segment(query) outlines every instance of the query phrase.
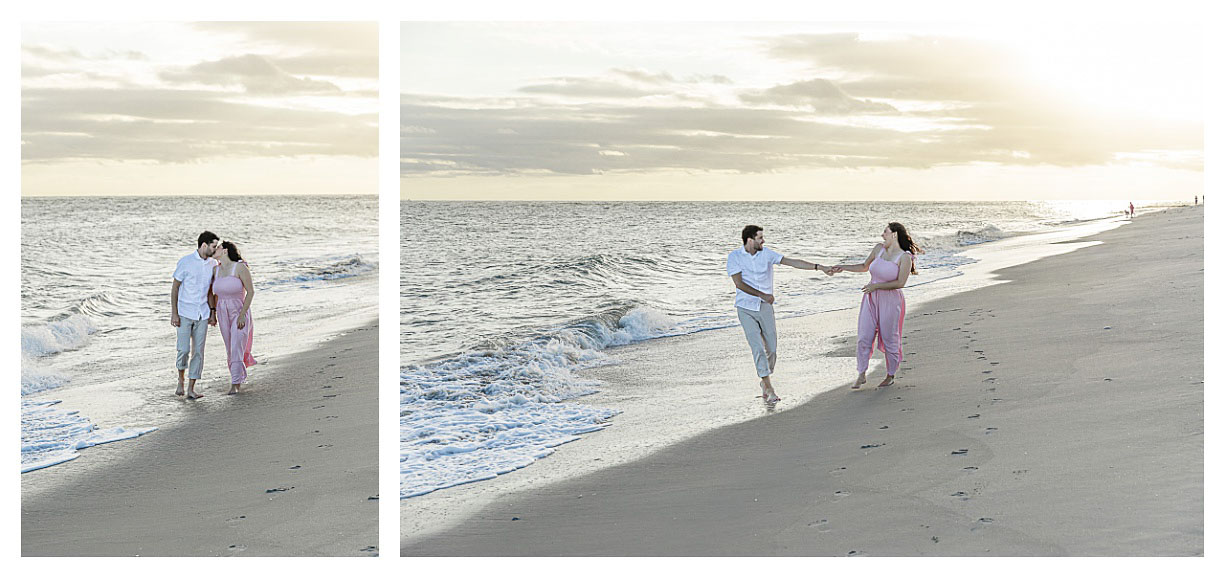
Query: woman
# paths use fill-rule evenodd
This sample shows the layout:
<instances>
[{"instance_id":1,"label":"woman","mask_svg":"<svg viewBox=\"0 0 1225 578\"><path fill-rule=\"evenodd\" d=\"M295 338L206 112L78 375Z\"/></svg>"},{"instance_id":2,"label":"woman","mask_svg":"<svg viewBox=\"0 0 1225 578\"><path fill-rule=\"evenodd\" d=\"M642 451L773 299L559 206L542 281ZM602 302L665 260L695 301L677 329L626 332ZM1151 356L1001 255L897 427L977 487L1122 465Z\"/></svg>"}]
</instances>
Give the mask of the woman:
<instances>
[{"instance_id":1,"label":"woman","mask_svg":"<svg viewBox=\"0 0 1225 578\"><path fill-rule=\"evenodd\" d=\"M912 240L902 223L892 222L887 225L882 235L883 242L875 246L862 264L836 266L833 271L868 272L872 275L870 283L864 286L858 325L858 337L857 356L859 374L852 389L859 389L866 381L866 370L875 345L879 345L886 358L887 376L877 387L891 386L902 358L901 333L905 312L905 299L902 291L911 273L917 274L914 262L914 254L923 252Z\"/></svg>"},{"instance_id":2,"label":"woman","mask_svg":"<svg viewBox=\"0 0 1225 578\"><path fill-rule=\"evenodd\" d=\"M246 368L257 364L251 353L253 330L250 308L254 293L250 272L236 245L229 241L224 241L216 255L219 264L214 270L213 290L217 320L227 352L227 359L231 377L231 388L226 394L237 394L247 375Z\"/></svg>"}]
</instances>

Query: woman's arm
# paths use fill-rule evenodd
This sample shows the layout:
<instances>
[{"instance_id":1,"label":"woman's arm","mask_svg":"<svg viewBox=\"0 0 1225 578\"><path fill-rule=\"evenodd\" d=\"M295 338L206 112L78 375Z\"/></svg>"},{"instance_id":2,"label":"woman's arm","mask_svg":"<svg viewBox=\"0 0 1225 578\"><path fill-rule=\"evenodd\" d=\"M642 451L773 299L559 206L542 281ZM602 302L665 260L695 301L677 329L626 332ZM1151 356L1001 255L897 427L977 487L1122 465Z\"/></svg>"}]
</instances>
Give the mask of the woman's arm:
<instances>
[{"instance_id":1,"label":"woman's arm","mask_svg":"<svg viewBox=\"0 0 1225 578\"><path fill-rule=\"evenodd\" d=\"M899 260L899 273L898 278L894 281L877 284L870 284L863 289L868 292L879 289L899 289L905 286L911 271L912 257L906 252Z\"/></svg>"},{"instance_id":2,"label":"woman's arm","mask_svg":"<svg viewBox=\"0 0 1225 578\"><path fill-rule=\"evenodd\" d=\"M865 259L862 264L841 264L834 266L842 271L849 272L867 272L870 265L879 251L882 245L876 244Z\"/></svg>"},{"instance_id":3,"label":"woman's arm","mask_svg":"<svg viewBox=\"0 0 1225 578\"><path fill-rule=\"evenodd\" d=\"M252 279L248 268L245 263L240 263L241 267L238 270L238 275L244 286L245 292L244 305L238 316L239 323L245 323L245 319L251 305L255 291L253 285Z\"/></svg>"}]
</instances>

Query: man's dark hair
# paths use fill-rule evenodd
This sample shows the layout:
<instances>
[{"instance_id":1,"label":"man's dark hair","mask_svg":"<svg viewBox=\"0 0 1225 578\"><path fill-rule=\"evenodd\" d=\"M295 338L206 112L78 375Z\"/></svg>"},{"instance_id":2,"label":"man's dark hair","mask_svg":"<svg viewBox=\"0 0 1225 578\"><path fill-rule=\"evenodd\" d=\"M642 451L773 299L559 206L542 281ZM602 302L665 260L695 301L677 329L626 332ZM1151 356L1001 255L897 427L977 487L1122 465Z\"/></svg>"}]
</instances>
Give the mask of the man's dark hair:
<instances>
[{"instance_id":1,"label":"man's dark hair","mask_svg":"<svg viewBox=\"0 0 1225 578\"><path fill-rule=\"evenodd\" d=\"M209 231L205 231L199 235L198 239L197 248L201 245L210 244L214 241L220 239L217 235Z\"/></svg>"},{"instance_id":2,"label":"man's dark hair","mask_svg":"<svg viewBox=\"0 0 1225 578\"><path fill-rule=\"evenodd\" d=\"M757 233L763 230L763 228L759 226L755 225L746 225L742 231L742 243L747 243L748 240L756 237Z\"/></svg>"}]
</instances>

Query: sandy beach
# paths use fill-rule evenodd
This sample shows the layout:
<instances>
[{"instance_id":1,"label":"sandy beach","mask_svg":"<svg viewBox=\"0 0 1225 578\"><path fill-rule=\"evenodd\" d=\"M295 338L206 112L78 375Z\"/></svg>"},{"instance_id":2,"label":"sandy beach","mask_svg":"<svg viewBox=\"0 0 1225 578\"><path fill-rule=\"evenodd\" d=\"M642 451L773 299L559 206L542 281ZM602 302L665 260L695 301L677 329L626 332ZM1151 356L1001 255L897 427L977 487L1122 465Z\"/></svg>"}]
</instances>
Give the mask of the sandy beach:
<instances>
[{"instance_id":1,"label":"sandy beach","mask_svg":"<svg viewBox=\"0 0 1225 578\"><path fill-rule=\"evenodd\" d=\"M427 501L401 501L403 556L603 555L1038 556L1200 556L1204 551L1203 207L1181 207L1141 216L1124 226L1082 240L1100 243L997 271L1001 283L938 299L908 311L904 339L906 356L895 387L875 389L884 372L874 368L865 391L832 390L803 405L711 431L619 465L546 484L523 483L477 512L448 518L447 490ZM601 371L604 382L644 383L641 393L667 391L669 382L705 379L711 388L743 388L743 335L723 329L632 352L635 362ZM823 368L804 344L806 318L780 323L780 395L805 373ZM522 472L564 459L565 449ZM572 445L597 443L601 431ZM685 399L667 398L683 412ZM852 356L849 344L837 354Z\"/></svg>"},{"instance_id":2,"label":"sandy beach","mask_svg":"<svg viewBox=\"0 0 1225 578\"><path fill-rule=\"evenodd\" d=\"M181 423L131 441L90 448L86 458L22 475L22 523L21 550L23 556L367 556L378 554L377 381L378 325L371 324L344 333L321 344L317 349L260 365L249 387L239 397L224 396L224 384L211 384L200 403L184 402L195 415Z\"/></svg>"}]
</instances>

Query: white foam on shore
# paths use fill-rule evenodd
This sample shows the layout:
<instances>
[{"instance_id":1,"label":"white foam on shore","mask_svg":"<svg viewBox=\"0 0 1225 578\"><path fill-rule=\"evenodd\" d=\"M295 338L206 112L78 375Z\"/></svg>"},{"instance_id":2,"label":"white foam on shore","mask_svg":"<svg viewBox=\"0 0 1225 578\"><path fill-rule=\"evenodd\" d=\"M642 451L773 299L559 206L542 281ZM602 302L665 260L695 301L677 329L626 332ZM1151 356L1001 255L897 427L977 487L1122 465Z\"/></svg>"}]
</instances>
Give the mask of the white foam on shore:
<instances>
[{"instance_id":1,"label":"white foam on shore","mask_svg":"<svg viewBox=\"0 0 1225 578\"><path fill-rule=\"evenodd\" d=\"M22 420L21 474L65 462L79 457L78 450L106 443L133 438L156 430L156 427L138 428L117 427L104 430L100 430L91 422L76 411L65 410L55 407L59 400L41 401L22 400Z\"/></svg>"}]
</instances>

